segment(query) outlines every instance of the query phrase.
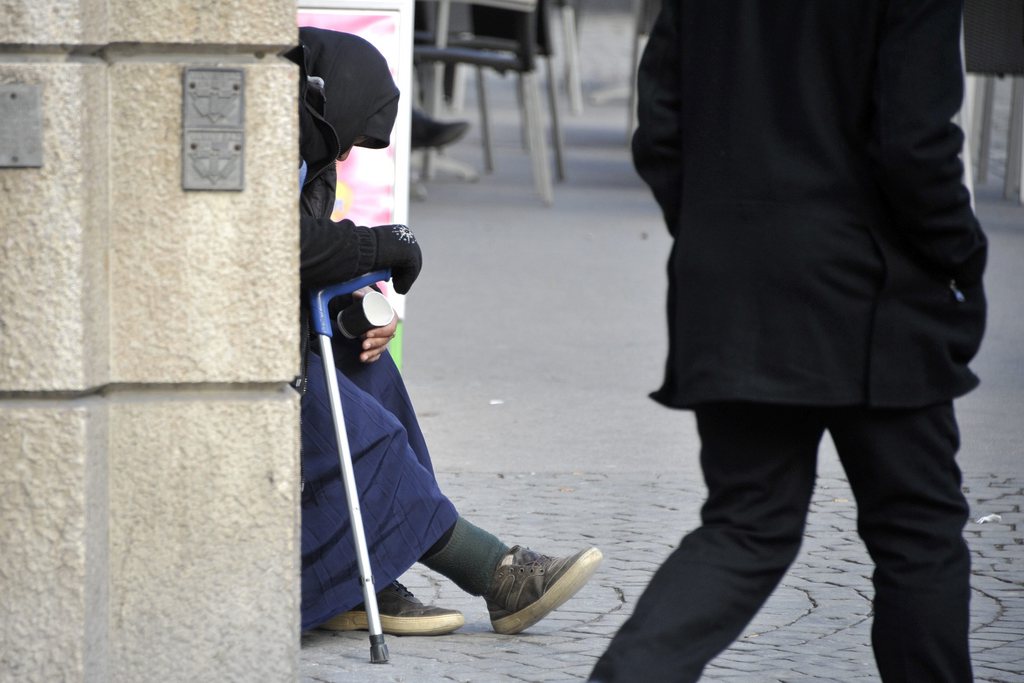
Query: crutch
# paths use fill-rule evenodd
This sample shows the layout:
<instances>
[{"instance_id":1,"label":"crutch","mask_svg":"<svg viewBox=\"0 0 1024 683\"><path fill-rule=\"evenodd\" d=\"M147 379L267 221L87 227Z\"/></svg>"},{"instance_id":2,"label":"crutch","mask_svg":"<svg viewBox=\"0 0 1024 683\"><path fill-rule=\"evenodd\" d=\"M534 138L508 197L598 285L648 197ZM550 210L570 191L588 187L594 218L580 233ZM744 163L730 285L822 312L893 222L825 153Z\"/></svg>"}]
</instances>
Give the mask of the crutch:
<instances>
[{"instance_id":1,"label":"crutch","mask_svg":"<svg viewBox=\"0 0 1024 683\"><path fill-rule=\"evenodd\" d=\"M382 631L366 541L359 504L350 448L347 436L332 350L332 327L328 306L331 300L338 296L350 294L358 289L390 278L389 271L375 271L346 282L310 292L310 306L313 327L318 334L338 447L342 476L356 551L369 627L370 659L371 663L387 663L388 651Z\"/></svg>"}]
</instances>

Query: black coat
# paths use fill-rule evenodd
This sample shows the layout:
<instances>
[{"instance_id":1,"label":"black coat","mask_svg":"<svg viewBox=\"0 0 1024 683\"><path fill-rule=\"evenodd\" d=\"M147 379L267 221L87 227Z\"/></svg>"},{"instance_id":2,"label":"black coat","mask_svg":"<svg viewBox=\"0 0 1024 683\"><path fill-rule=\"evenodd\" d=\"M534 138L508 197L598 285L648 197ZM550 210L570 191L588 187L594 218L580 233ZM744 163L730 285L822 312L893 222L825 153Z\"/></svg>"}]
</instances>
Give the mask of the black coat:
<instances>
[{"instance_id":1,"label":"black coat","mask_svg":"<svg viewBox=\"0 0 1024 683\"><path fill-rule=\"evenodd\" d=\"M378 149L387 147L398 109L399 92L383 55L363 38L350 34L303 26L299 30L300 44L285 55L300 66L299 116L301 157L309 166L301 192L300 255L300 280L303 291L343 282L377 267L377 244L369 228L355 225L351 220L331 221L336 191L336 158L354 146Z\"/></svg>"},{"instance_id":2,"label":"black coat","mask_svg":"<svg viewBox=\"0 0 1024 683\"><path fill-rule=\"evenodd\" d=\"M299 30L300 44L284 55L300 67L299 96L300 156L309 166L300 191L300 285L302 292L302 372L297 385L304 391L306 370L306 354L315 335L309 323L306 295L309 291L340 283L380 268L378 242L371 227L359 226L347 219L335 222L330 219L335 203L337 176L337 157L352 147L384 148L388 146L398 107L399 94L383 54L360 36L303 26ZM348 356L360 349L335 336L333 346L336 367L346 367ZM331 319L352 300L348 297L338 297L330 303Z\"/></svg>"},{"instance_id":3,"label":"black coat","mask_svg":"<svg viewBox=\"0 0 1024 683\"><path fill-rule=\"evenodd\" d=\"M669 266L668 310L670 345L664 384L653 396L666 405L680 407L720 400L823 405L920 406L962 395L978 383L966 365L978 349L984 328L985 302L981 281L987 246L962 182L961 132L951 121L961 105L962 79L959 45L961 3L951 0L666 0L641 62L639 78L639 127L632 142L636 168L655 194L674 240Z\"/></svg>"}]
</instances>

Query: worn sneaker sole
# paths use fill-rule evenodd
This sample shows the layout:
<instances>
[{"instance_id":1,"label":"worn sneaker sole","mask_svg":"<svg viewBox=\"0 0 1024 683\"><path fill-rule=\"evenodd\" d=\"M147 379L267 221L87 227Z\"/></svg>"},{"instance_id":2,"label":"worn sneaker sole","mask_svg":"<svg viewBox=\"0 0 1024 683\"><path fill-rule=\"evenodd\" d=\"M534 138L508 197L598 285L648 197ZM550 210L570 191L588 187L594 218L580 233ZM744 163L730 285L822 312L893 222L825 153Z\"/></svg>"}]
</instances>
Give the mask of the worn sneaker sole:
<instances>
[{"instance_id":1,"label":"worn sneaker sole","mask_svg":"<svg viewBox=\"0 0 1024 683\"><path fill-rule=\"evenodd\" d=\"M581 589L594 573L603 558L601 551L597 547L592 547L581 555L579 559L537 600L519 611L491 622L495 633L510 635L518 633L535 624L567 601Z\"/></svg>"},{"instance_id":2,"label":"worn sneaker sole","mask_svg":"<svg viewBox=\"0 0 1024 683\"><path fill-rule=\"evenodd\" d=\"M406 616L400 617L385 615L380 615L382 631L387 634L402 636L422 636L441 635L453 632L464 625L465 619L461 613L454 611L448 614L425 616ZM363 611L353 610L341 614L319 626L320 629L339 631L369 630L367 613Z\"/></svg>"}]
</instances>

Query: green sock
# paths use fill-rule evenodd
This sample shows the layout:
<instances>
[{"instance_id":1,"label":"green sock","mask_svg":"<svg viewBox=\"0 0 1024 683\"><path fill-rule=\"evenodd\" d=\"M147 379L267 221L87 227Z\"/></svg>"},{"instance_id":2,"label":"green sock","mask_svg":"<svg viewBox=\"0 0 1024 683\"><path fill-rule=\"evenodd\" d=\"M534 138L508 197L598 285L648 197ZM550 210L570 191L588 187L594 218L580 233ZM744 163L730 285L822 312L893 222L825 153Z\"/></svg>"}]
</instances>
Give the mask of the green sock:
<instances>
[{"instance_id":1,"label":"green sock","mask_svg":"<svg viewBox=\"0 0 1024 683\"><path fill-rule=\"evenodd\" d=\"M462 589L473 595L481 596L488 592L495 568L503 556L509 551L508 547L492 534L472 524L460 516L454 525L450 539L440 550L420 560L425 566L447 577Z\"/></svg>"}]
</instances>

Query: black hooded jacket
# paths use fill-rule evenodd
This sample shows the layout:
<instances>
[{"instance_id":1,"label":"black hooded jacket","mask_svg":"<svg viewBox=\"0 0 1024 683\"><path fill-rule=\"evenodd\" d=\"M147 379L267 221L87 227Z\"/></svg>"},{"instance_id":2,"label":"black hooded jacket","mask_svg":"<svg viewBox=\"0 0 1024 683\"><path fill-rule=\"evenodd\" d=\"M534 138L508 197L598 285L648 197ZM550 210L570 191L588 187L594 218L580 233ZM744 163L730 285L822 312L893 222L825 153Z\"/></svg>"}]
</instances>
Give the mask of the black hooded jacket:
<instances>
[{"instance_id":1,"label":"black hooded jacket","mask_svg":"<svg viewBox=\"0 0 1024 683\"><path fill-rule=\"evenodd\" d=\"M349 220L334 222L329 218L334 206L336 187L336 159L359 141L358 146L378 149L387 147L397 114L399 94L385 59L369 42L357 36L323 29L304 27L299 30L300 44L285 55L300 66L300 152L308 168L301 195L300 280L303 291L338 283L374 269L377 264L376 242L370 228L358 226Z\"/></svg>"}]
</instances>

